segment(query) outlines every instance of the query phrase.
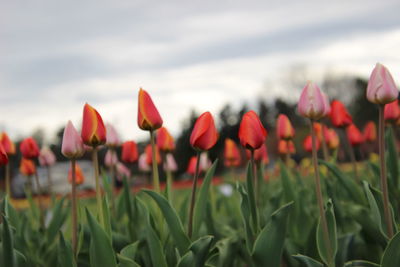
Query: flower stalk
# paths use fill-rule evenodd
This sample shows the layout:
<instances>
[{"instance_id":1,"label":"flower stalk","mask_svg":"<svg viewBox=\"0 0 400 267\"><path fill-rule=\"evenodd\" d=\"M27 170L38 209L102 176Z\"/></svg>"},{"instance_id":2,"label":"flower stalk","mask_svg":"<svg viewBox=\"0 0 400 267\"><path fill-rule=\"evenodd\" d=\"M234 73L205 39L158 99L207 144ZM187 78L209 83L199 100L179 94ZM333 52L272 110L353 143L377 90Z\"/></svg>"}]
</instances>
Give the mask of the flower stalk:
<instances>
[{"instance_id":1,"label":"flower stalk","mask_svg":"<svg viewBox=\"0 0 400 267\"><path fill-rule=\"evenodd\" d=\"M72 215L72 244L73 254L75 258L77 255L77 206L76 185L76 161L73 157L71 160L72 180L72 197L71 195L72 201L72 207L71 211Z\"/></svg>"},{"instance_id":2,"label":"flower stalk","mask_svg":"<svg viewBox=\"0 0 400 267\"><path fill-rule=\"evenodd\" d=\"M193 219L193 215L195 203L196 193L198 177L199 177L200 156L201 151L197 151L197 157L196 166L192 188L191 198L189 214L188 233L189 238L193 237L192 236Z\"/></svg>"},{"instance_id":3,"label":"flower stalk","mask_svg":"<svg viewBox=\"0 0 400 267\"><path fill-rule=\"evenodd\" d=\"M152 153L152 164L153 182L153 189L158 193L160 193L159 174L158 170L158 166L156 156L156 152L155 135L154 130L150 130L150 134Z\"/></svg>"},{"instance_id":4,"label":"flower stalk","mask_svg":"<svg viewBox=\"0 0 400 267\"><path fill-rule=\"evenodd\" d=\"M102 199L102 194L100 186L99 175L98 156L97 146L94 146L92 152L92 157L94 173L95 178L96 192L97 208L99 212L99 219L100 223L104 228L104 213L102 203L101 197Z\"/></svg>"}]
</instances>

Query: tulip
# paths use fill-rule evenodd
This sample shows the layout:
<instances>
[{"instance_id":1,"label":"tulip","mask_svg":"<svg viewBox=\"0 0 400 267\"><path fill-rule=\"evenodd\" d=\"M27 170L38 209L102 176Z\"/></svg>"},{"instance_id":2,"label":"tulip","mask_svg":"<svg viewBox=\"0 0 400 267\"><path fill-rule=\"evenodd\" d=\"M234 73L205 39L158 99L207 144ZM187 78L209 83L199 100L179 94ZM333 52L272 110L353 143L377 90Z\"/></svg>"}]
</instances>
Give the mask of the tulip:
<instances>
[{"instance_id":1,"label":"tulip","mask_svg":"<svg viewBox=\"0 0 400 267\"><path fill-rule=\"evenodd\" d=\"M39 162L41 166L50 166L55 164L56 160L56 158L53 152L47 147L43 147L40 151L39 158Z\"/></svg>"},{"instance_id":2,"label":"tulip","mask_svg":"<svg viewBox=\"0 0 400 267\"><path fill-rule=\"evenodd\" d=\"M279 140L278 145L278 153L282 155L293 154L295 154L295 147L293 141L289 140Z\"/></svg>"},{"instance_id":3,"label":"tulip","mask_svg":"<svg viewBox=\"0 0 400 267\"><path fill-rule=\"evenodd\" d=\"M366 142L371 143L375 142L377 137L376 126L374 122L372 121L368 121L364 128L363 133L363 138L365 141Z\"/></svg>"},{"instance_id":4,"label":"tulip","mask_svg":"<svg viewBox=\"0 0 400 267\"><path fill-rule=\"evenodd\" d=\"M20 150L23 157L28 158L36 158L38 157L40 153L39 148L35 140L31 137L24 139L20 144Z\"/></svg>"},{"instance_id":5,"label":"tulip","mask_svg":"<svg viewBox=\"0 0 400 267\"><path fill-rule=\"evenodd\" d=\"M200 159L199 170L197 171L201 172L205 172L208 169L211 164L206 154L201 154ZM195 175L196 171L197 160L197 156L192 156L189 161L187 171L186 169L186 173L191 175Z\"/></svg>"},{"instance_id":6,"label":"tulip","mask_svg":"<svg viewBox=\"0 0 400 267\"><path fill-rule=\"evenodd\" d=\"M317 139L320 141L322 141L323 137L323 130L322 130L323 128L322 124L317 122L315 122L314 121L313 126Z\"/></svg>"},{"instance_id":7,"label":"tulip","mask_svg":"<svg viewBox=\"0 0 400 267\"><path fill-rule=\"evenodd\" d=\"M138 151L136 143L133 141L127 141L122 144L122 147L121 160L127 163L133 163L137 161L138 159Z\"/></svg>"},{"instance_id":8,"label":"tulip","mask_svg":"<svg viewBox=\"0 0 400 267\"><path fill-rule=\"evenodd\" d=\"M9 164L8 163L8 156L2 144L0 142L0 166L5 165Z\"/></svg>"},{"instance_id":9,"label":"tulip","mask_svg":"<svg viewBox=\"0 0 400 267\"><path fill-rule=\"evenodd\" d=\"M340 142L339 137L335 131L334 129L330 129L326 128L325 133L324 131L325 139L329 149L333 150L338 148Z\"/></svg>"},{"instance_id":10,"label":"tulip","mask_svg":"<svg viewBox=\"0 0 400 267\"><path fill-rule=\"evenodd\" d=\"M236 144L232 139L228 138L226 140L225 138L224 155L224 164L226 167L230 167L239 166L240 164L241 159L239 150Z\"/></svg>"},{"instance_id":11,"label":"tulip","mask_svg":"<svg viewBox=\"0 0 400 267\"><path fill-rule=\"evenodd\" d=\"M277 128L276 126L277 132L277 137L280 139L288 140L293 138L295 133L291 123L287 116L283 114L281 114L278 116L277 123Z\"/></svg>"},{"instance_id":12,"label":"tulip","mask_svg":"<svg viewBox=\"0 0 400 267\"><path fill-rule=\"evenodd\" d=\"M84 175L81 168L79 164L76 163L75 168L75 183L76 185L80 185L84 183L85 179ZM71 185L73 182L72 168L70 168L68 172L68 181Z\"/></svg>"},{"instance_id":13,"label":"tulip","mask_svg":"<svg viewBox=\"0 0 400 267\"><path fill-rule=\"evenodd\" d=\"M131 176L131 172L130 172L129 168L126 167L123 163L119 162L116 165L117 177L120 181L121 180L125 177L129 178Z\"/></svg>"},{"instance_id":14,"label":"tulip","mask_svg":"<svg viewBox=\"0 0 400 267\"><path fill-rule=\"evenodd\" d=\"M257 114L253 111L250 111L244 114L239 128L239 138L241 145L247 149L255 150L259 148L263 145L265 141L267 136L267 132L263 126Z\"/></svg>"},{"instance_id":15,"label":"tulip","mask_svg":"<svg viewBox=\"0 0 400 267\"><path fill-rule=\"evenodd\" d=\"M351 124L346 130L347 136L350 142L351 146L357 146L363 143L363 137L359 129L353 124Z\"/></svg>"},{"instance_id":16,"label":"tulip","mask_svg":"<svg viewBox=\"0 0 400 267\"><path fill-rule=\"evenodd\" d=\"M197 156L196 158L196 156L192 156L189 161L188 166L186 172L187 173L190 175L195 175L196 171Z\"/></svg>"},{"instance_id":17,"label":"tulip","mask_svg":"<svg viewBox=\"0 0 400 267\"><path fill-rule=\"evenodd\" d=\"M36 173L36 167L33 161L29 159L25 158L22 158L20 164L19 170L22 174L26 176L30 176Z\"/></svg>"},{"instance_id":18,"label":"tulip","mask_svg":"<svg viewBox=\"0 0 400 267\"><path fill-rule=\"evenodd\" d=\"M367 98L370 102L381 105L387 104L392 102L397 99L398 95L398 90L392 77L392 76L386 67L379 63L377 63L371 74L368 84L367 89Z\"/></svg>"},{"instance_id":19,"label":"tulip","mask_svg":"<svg viewBox=\"0 0 400 267\"><path fill-rule=\"evenodd\" d=\"M162 126L163 122L163 121L149 94L144 90L140 87L138 98L138 124L139 128L143 130L152 131L156 130Z\"/></svg>"},{"instance_id":20,"label":"tulip","mask_svg":"<svg viewBox=\"0 0 400 267\"><path fill-rule=\"evenodd\" d=\"M147 172L151 171L151 167L148 165L147 161L147 157L149 157L145 154L147 153L144 153L140 155L138 160L138 164L139 170L143 172Z\"/></svg>"},{"instance_id":21,"label":"tulip","mask_svg":"<svg viewBox=\"0 0 400 267\"><path fill-rule=\"evenodd\" d=\"M204 171L208 170L211 166L212 165L210 159L209 159L207 154L206 152L202 152L200 155L200 164L199 168Z\"/></svg>"},{"instance_id":22,"label":"tulip","mask_svg":"<svg viewBox=\"0 0 400 267\"><path fill-rule=\"evenodd\" d=\"M106 145L110 147L118 147L121 143L119 136L116 130L113 125L109 124L106 124Z\"/></svg>"},{"instance_id":23,"label":"tulip","mask_svg":"<svg viewBox=\"0 0 400 267\"><path fill-rule=\"evenodd\" d=\"M199 151L206 151L212 148L216 143L218 138L218 134L214 122L214 120L210 112L204 112L196 121L190 137L190 143L193 148Z\"/></svg>"},{"instance_id":24,"label":"tulip","mask_svg":"<svg viewBox=\"0 0 400 267\"><path fill-rule=\"evenodd\" d=\"M170 153L169 152L166 156L164 164L164 170L167 172L175 172L179 169L178 168L177 164L172 154Z\"/></svg>"},{"instance_id":25,"label":"tulip","mask_svg":"<svg viewBox=\"0 0 400 267\"><path fill-rule=\"evenodd\" d=\"M309 135L304 139L303 144L303 146L304 150L310 153L312 152L312 137L313 136ZM318 151L320 148L320 142L317 138L316 140L316 150Z\"/></svg>"},{"instance_id":26,"label":"tulip","mask_svg":"<svg viewBox=\"0 0 400 267\"><path fill-rule=\"evenodd\" d=\"M384 118L385 122L392 124L395 124L399 118L400 116L400 109L398 100L396 100L384 106Z\"/></svg>"},{"instance_id":27,"label":"tulip","mask_svg":"<svg viewBox=\"0 0 400 267\"><path fill-rule=\"evenodd\" d=\"M147 145L145 149L146 159L146 164L150 166L151 165L153 164L153 152L151 144ZM156 155L155 160L156 158L156 163L158 166L161 162L161 158L159 150L156 147Z\"/></svg>"},{"instance_id":28,"label":"tulip","mask_svg":"<svg viewBox=\"0 0 400 267\"><path fill-rule=\"evenodd\" d=\"M111 168L117 164L118 162L118 158L116 152L113 150L108 150L106 153L104 161L104 163L107 167Z\"/></svg>"},{"instance_id":29,"label":"tulip","mask_svg":"<svg viewBox=\"0 0 400 267\"><path fill-rule=\"evenodd\" d=\"M339 128L344 128L351 124L352 122L352 118L343 104L343 103L337 100L333 100L331 106L330 118L333 126Z\"/></svg>"},{"instance_id":30,"label":"tulip","mask_svg":"<svg viewBox=\"0 0 400 267\"><path fill-rule=\"evenodd\" d=\"M2 145L4 149L8 156L9 155L14 155L16 151L15 149L15 145L11 140L8 135L4 132L3 131L0 135L0 142Z\"/></svg>"},{"instance_id":31,"label":"tulip","mask_svg":"<svg viewBox=\"0 0 400 267\"><path fill-rule=\"evenodd\" d=\"M84 155L85 150L83 144L82 138L76 130L71 121L68 121L68 122L64 130L61 151L64 156L70 159L75 159L80 157Z\"/></svg>"},{"instance_id":32,"label":"tulip","mask_svg":"<svg viewBox=\"0 0 400 267\"><path fill-rule=\"evenodd\" d=\"M269 163L269 159L266 145L264 143L260 148L255 150L254 153L254 160L256 164L267 164Z\"/></svg>"},{"instance_id":33,"label":"tulip","mask_svg":"<svg viewBox=\"0 0 400 267\"><path fill-rule=\"evenodd\" d=\"M175 149L175 145L174 140L173 138L165 127L161 127L157 132L157 145L160 150L164 152L170 152L174 150Z\"/></svg>"},{"instance_id":34,"label":"tulip","mask_svg":"<svg viewBox=\"0 0 400 267\"><path fill-rule=\"evenodd\" d=\"M392 216L390 210L386 168L385 153L385 142L384 138L385 134L384 119L384 106L387 104L392 102L398 98L398 90L390 73L386 67L378 63L372 72L368 83L366 95L368 100L371 102L379 105L379 146L380 168L381 188L383 195L384 214L388 238L391 239L394 233L393 231Z\"/></svg>"},{"instance_id":35,"label":"tulip","mask_svg":"<svg viewBox=\"0 0 400 267\"><path fill-rule=\"evenodd\" d=\"M298 103L298 109L299 113L303 116L311 119L316 120L326 116L330 111L327 105L328 101L321 91L319 87L315 84L309 81L303 89Z\"/></svg>"},{"instance_id":36,"label":"tulip","mask_svg":"<svg viewBox=\"0 0 400 267\"><path fill-rule=\"evenodd\" d=\"M92 147L96 147L102 145L106 143L106 129L102 119L99 113L93 107L86 103L84 107L83 113L82 130L81 134L83 142L87 145Z\"/></svg>"}]
</instances>

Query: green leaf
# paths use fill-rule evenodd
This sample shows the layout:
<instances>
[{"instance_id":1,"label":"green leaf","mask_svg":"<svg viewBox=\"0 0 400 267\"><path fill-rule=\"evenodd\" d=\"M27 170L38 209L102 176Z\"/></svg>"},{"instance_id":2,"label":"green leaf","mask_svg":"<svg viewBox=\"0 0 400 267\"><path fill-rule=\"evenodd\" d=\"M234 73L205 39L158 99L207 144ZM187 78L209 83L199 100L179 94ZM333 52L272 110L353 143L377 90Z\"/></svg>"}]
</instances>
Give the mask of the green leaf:
<instances>
[{"instance_id":1,"label":"green leaf","mask_svg":"<svg viewBox=\"0 0 400 267\"><path fill-rule=\"evenodd\" d=\"M371 212L371 217L374 222L378 227L379 228L382 235L386 238L387 238L386 234L383 228L381 212L377 202L372 192L371 193L371 188L369 184L365 181L363 181L363 186L367 197Z\"/></svg>"},{"instance_id":2,"label":"green leaf","mask_svg":"<svg viewBox=\"0 0 400 267\"><path fill-rule=\"evenodd\" d=\"M131 241L133 241L135 237L135 230L133 209L132 205L132 201L130 193L130 188L126 177L124 177L123 180L123 197L125 201L126 214L128 215L128 229Z\"/></svg>"},{"instance_id":3,"label":"green leaf","mask_svg":"<svg viewBox=\"0 0 400 267\"><path fill-rule=\"evenodd\" d=\"M48 244L50 244L54 241L58 234L60 229L64 223L65 219L63 208L65 197L60 200L61 201L56 202L56 203L53 209L53 213L52 218L47 229L46 234Z\"/></svg>"},{"instance_id":4,"label":"green leaf","mask_svg":"<svg viewBox=\"0 0 400 267\"><path fill-rule=\"evenodd\" d=\"M356 260L352 261L345 263L344 267L379 267L380 265L367 261L359 260Z\"/></svg>"},{"instance_id":5,"label":"green leaf","mask_svg":"<svg viewBox=\"0 0 400 267\"><path fill-rule=\"evenodd\" d=\"M182 255L186 252L190 244L190 240L185 233L183 226L175 210L170 204L167 199L157 193L153 191L147 190L142 190L155 200L161 210L168 225L171 234L179 251Z\"/></svg>"},{"instance_id":6,"label":"green leaf","mask_svg":"<svg viewBox=\"0 0 400 267\"><path fill-rule=\"evenodd\" d=\"M3 223L2 244L3 265L3 266L12 267L16 266L15 263L14 253L13 240L13 234L9 226L9 223L7 218L3 215L2 216Z\"/></svg>"},{"instance_id":7,"label":"green leaf","mask_svg":"<svg viewBox=\"0 0 400 267\"><path fill-rule=\"evenodd\" d=\"M199 237L198 236L200 228L201 225L204 220L206 207L206 204L209 198L209 190L211 183L212 179L214 175L218 160L215 160L215 161L211 167L207 172L204 179L200 189L199 192L194 208L193 223L193 238Z\"/></svg>"},{"instance_id":8,"label":"green leaf","mask_svg":"<svg viewBox=\"0 0 400 267\"><path fill-rule=\"evenodd\" d=\"M206 261L207 261L210 250L212 244L213 238L212 236L204 236L193 242L190 247L188 252L182 257L178 263L177 267L200 267L205 266Z\"/></svg>"},{"instance_id":9,"label":"green leaf","mask_svg":"<svg viewBox=\"0 0 400 267\"><path fill-rule=\"evenodd\" d=\"M319 163L326 166L335 176L339 181L339 182L344 188L347 192L350 197L357 203L365 204L366 200L364 195L357 184L354 180L348 177L333 164L319 159Z\"/></svg>"},{"instance_id":10,"label":"green leaf","mask_svg":"<svg viewBox=\"0 0 400 267\"><path fill-rule=\"evenodd\" d=\"M288 202L293 201L296 199L295 194L293 189L292 184L290 180L288 171L285 165L280 161L279 160L279 164L281 172L281 179L284 196L285 201Z\"/></svg>"},{"instance_id":11,"label":"green leaf","mask_svg":"<svg viewBox=\"0 0 400 267\"><path fill-rule=\"evenodd\" d=\"M247 190L248 198L247 196L248 203L249 201L248 206L250 207L250 211L252 224L253 232L256 233L259 231L259 219L256 204L255 194L254 190L253 181L253 166L251 162L252 161L250 161L247 166L246 175L246 182Z\"/></svg>"},{"instance_id":12,"label":"green leaf","mask_svg":"<svg viewBox=\"0 0 400 267\"><path fill-rule=\"evenodd\" d=\"M330 243L330 249L332 254L329 257L325 243L324 234L322 225L321 218L320 219L317 228L317 246L319 254L321 258L328 266L335 261L335 256L337 252L337 236L336 223L335 216L331 199L329 199L326 207L325 214L327 222L329 239Z\"/></svg>"},{"instance_id":13,"label":"green leaf","mask_svg":"<svg viewBox=\"0 0 400 267\"><path fill-rule=\"evenodd\" d=\"M3 202L4 208L4 212L5 216L8 218L10 224L16 228L18 229L19 227L19 215L17 212L10 203L9 201L9 197L6 195Z\"/></svg>"},{"instance_id":14,"label":"green leaf","mask_svg":"<svg viewBox=\"0 0 400 267\"><path fill-rule=\"evenodd\" d=\"M286 229L288 217L293 204L293 201L280 208L272 214L269 222L263 229L258 236L255 242L252 254L252 257L256 266L260 266L279 267L281 263L282 254L284 242L286 234Z\"/></svg>"},{"instance_id":15,"label":"green leaf","mask_svg":"<svg viewBox=\"0 0 400 267\"><path fill-rule=\"evenodd\" d=\"M138 264L133 260L122 255L118 254L117 255L119 262L118 267L140 267L140 265Z\"/></svg>"},{"instance_id":16,"label":"green leaf","mask_svg":"<svg viewBox=\"0 0 400 267\"><path fill-rule=\"evenodd\" d=\"M397 146L393 132L393 128L392 127L388 127L385 138L386 138L387 152L386 159L388 170L390 174L389 177L393 182L393 183L397 189L399 185L399 172L398 159Z\"/></svg>"},{"instance_id":17,"label":"green leaf","mask_svg":"<svg viewBox=\"0 0 400 267\"><path fill-rule=\"evenodd\" d=\"M116 259L114 251L112 247L111 241L106 233L98 223L96 219L95 219L86 208L86 214L91 234L90 251L90 262L92 267L97 267L110 266L108 267L116 266Z\"/></svg>"},{"instance_id":18,"label":"green leaf","mask_svg":"<svg viewBox=\"0 0 400 267\"><path fill-rule=\"evenodd\" d=\"M103 212L103 220L105 229L104 229L109 238L111 239L111 232L112 232L111 228L111 224L109 210L109 206L108 197L105 195L103 198L102 204Z\"/></svg>"},{"instance_id":19,"label":"green leaf","mask_svg":"<svg viewBox=\"0 0 400 267\"><path fill-rule=\"evenodd\" d=\"M58 257L58 266L61 267L76 267L76 264L73 255L72 249L69 243L66 242L62 233L62 232L59 233L60 239L59 237Z\"/></svg>"},{"instance_id":20,"label":"green leaf","mask_svg":"<svg viewBox=\"0 0 400 267\"><path fill-rule=\"evenodd\" d=\"M303 255L299 254L292 256L301 262L307 267L324 267L324 265L318 261L310 257Z\"/></svg>"},{"instance_id":21,"label":"green leaf","mask_svg":"<svg viewBox=\"0 0 400 267\"><path fill-rule=\"evenodd\" d=\"M386 248L382 257L381 267L396 267L400 266L400 252L399 254L400 248L400 232L398 232L389 242L387 247Z\"/></svg>"},{"instance_id":22,"label":"green leaf","mask_svg":"<svg viewBox=\"0 0 400 267\"><path fill-rule=\"evenodd\" d=\"M241 205L240 205L243 222L245 231L245 235L247 251L250 253L252 249L253 245L253 235L250 224L250 209L249 204L248 195L244 188L241 184L237 183L237 189L239 192L241 196L241 202L240 200Z\"/></svg>"},{"instance_id":23,"label":"green leaf","mask_svg":"<svg viewBox=\"0 0 400 267\"><path fill-rule=\"evenodd\" d=\"M128 258L132 260L135 260L135 257L138 250L139 245L139 241L135 241L137 242L128 245L121 250L120 254L123 256Z\"/></svg>"}]
</instances>

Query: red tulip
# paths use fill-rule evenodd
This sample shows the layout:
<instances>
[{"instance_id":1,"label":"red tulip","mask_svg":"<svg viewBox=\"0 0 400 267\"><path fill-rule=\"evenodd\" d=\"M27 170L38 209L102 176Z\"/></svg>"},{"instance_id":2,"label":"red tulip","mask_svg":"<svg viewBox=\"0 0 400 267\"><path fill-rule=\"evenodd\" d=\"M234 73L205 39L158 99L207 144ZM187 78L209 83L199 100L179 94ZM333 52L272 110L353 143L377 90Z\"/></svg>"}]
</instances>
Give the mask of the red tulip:
<instances>
[{"instance_id":1,"label":"red tulip","mask_svg":"<svg viewBox=\"0 0 400 267\"><path fill-rule=\"evenodd\" d=\"M36 173L36 168L35 163L31 160L26 158L22 158L20 164L19 170L23 175L28 176L32 175Z\"/></svg>"},{"instance_id":2,"label":"red tulip","mask_svg":"<svg viewBox=\"0 0 400 267\"><path fill-rule=\"evenodd\" d=\"M79 185L84 183L85 178L81 168L80 167L76 162L75 165L75 181L76 185ZM72 183L72 169L69 169L68 174L68 182L71 183Z\"/></svg>"},{"instance_id":3,"label":"red tulip","mask_svg":"<svg viewBox=\"0 0 400 267\"><path fill-rule=\"evenodd\" d=\"M282 155L291 154L295 154L295 147L293 141L289 140L284 140L280 139L278 145L278 153Z\"/></svg>"},{"instance_id":4,"label":"red tulip","mask_svg":"<svg viewBox=\"0 0 400 267\"><path fill-rule=\"evenodd\" d=\"M286 139L284 140L292 139L294 136L295 131L294 130L290 121L286 115L282 114L281 114L278 116L276 129L277 131L277 137L280 139Z\"/></svg>"},{"instance_id":5,"label":"red tulip","mask_svg":"<svg viewBox=\"0 0 400 267\"><path fill-rule=\"evenodd\" d=\"M362 142L363 144L363 137L359 129L353 124L352 124L346 128L346 130L347 136L351 145L352 146L356 146L361 144Z\"/></svg>"},{"instance_id":6,"label":"red tulip","mask_svg":"<svg viewBox=\"0 0 400 267\"><path fill-rule=\"evenodd\" d=\"M194 175L196 170L197 158L196 156L192 156L189 161L188 167L186 171L186 173L191 174L189 175Z\"/></svg>"},{"instance_id":7,"label":"red tulip","mask_svg":"<svg viewBox=\"0 0 400 267\"><path fill-rule=\"evenodd\" d=\"M197 150L205 151L211 149L216 143L218 138L218 134L214 122L214 120L210 112L204 112L196 121L190 137L190 143L193 148Z\"/></svg>"},{"instance_id":8,"label":"red tulip","mask_svg":"<svg viewBox=\"0 0 400 267\"><path fill-rule=\"evenodd\" d=\"M340 101L336 100L334 100L333 102L332 100L331 108L330 117L332 125L337 128L346 127L352 123L352 118L345 107Z\"/></svg>"},{"instance_id":9,"label":"red tulip","mask_svg":"<svg viewBox=\"0 0 400 267\"><path fill-rule=\"evenodd\" d=\"M147 145L145 149L146 159L146 163L150 166L151 166L153 161L152 158L152 148L150 144L148 145ZM160 164L161 162L161 157L159 151L159 150L156 146L156 160L157 164Z\"/></svg>"},{"instance_id":10,"label":"red tulip","mask_svg":"<svg viewBox=\"0 0 400 267\"><path fill-rule=\"evenodd\" d=\"M303 146L304 150L310 153L312 152L312 137L313 136L309 135L304 139L303 144ZM316 150L318 151L320 148L320 142L317 137L316 140Z\"/></svg>"},{"instance_id":11,"label":"red tulip","mask_svg":"<svg viewBox=\"0 0 400 267\"><path fill-rule=\"evenodd\" d=\"M174 140L173 138L165 127L161 127L157 132L157 145L160 150L166 152L170 152L174 150L175 149L175 145Z\"/></svg>"},{"instance_id":12,"label":"red tulip","mask_svg":"<svg viewBox=\"0 0 400 267\"><path fill-rule=\"evenodd\" d=\"M122 151L121 160L127 163L133 163L137 161L138 159L138 151L136 143L133 141L127 141L122 144Z\"/></svg>"},{"instance_id":13,"label":"red tulip","mask_svg":"<svg viewBox=\"0 0 400 267\"><path fill-rule=\"evenodd\" d=\"M102 119L99 113L92 107L86 103L84 107L83 114L82 129L81 136L83 141L86 145L94 147L100 145L106 144L106 129Z\"/></svg>"},{"instance_id":14,"label":"red tulip","mask_svg":"<svg viewBox=\"0 0 400 267\"><path fill-rule=\"evenodd\" d=\"M324 127L324 131L325 139L327 145L329 149L334 150L332 149L337 149L339 145L340 141L338 136L334 129L329 129L326 127Z\"/></svg>"},{"instance_id":15,"label":"red tulip","mask_svg":"<svg viewBox=\"0 0 400 267\"><path fill-rule=\"evenodd\" d=\"M2 144L0 142L0 166L8 164L8 156Z\"/></svg>"},{"instance_id":16,"label":"red tulip","mask_svg":"<svg viewBox=\"0 0 400 267\"><path fill-rule=\"evenodd\" d=\"M8 135L4 132L3 131L0 135L0 142L2 145L5 151L8 155L12 155L15 154L16 150L15 149L15 145L11 140Z\"/></svg>"},{"instance_id":17,"label":"red tulip","mask_svg":"<svg viewBox=\"0 0 400 267\"><path fill-rule=\"evenodd\" d=\"M224 164L226 167L239 166L240 164L241 159L239 150L236 144L232 139L228 138L226 140L225 138L224 155Z\"/></svg>"},{"instance_id":18,"label":"red tulip","mask_svg":"<svg viewBox=\"0 0 400 267\"><path fill-rule=\"evenodd\" d=\"M138 98L138 125L140 129L145 130L152 131L157 129L161 127L163 123L163 121L149 94L144 90L140 87Z\"/></svg>"},{"instance_id":19,"label":"red tulip","mask_svg":"<svg viewBox=\"0 0 400 267\"><path fill-rule=\"evenodd\" d=\"M368 121L364 128L363 135L363 139L367 142L371 143L376 141L377 137L377 132L375 123L372 121Z\"/></svg>"},{"instance_id":20,"label":"red tulip","mask_svg":"<svg viewBox=\"0 0 400 267\"><path fill-rule=\"evenodd\" d=\"M261 147L264 143L267 136L267 132L263 126L257 114L253 111L249 111L244 115L240 124L239 133L239 138L242 146L246 148L251 150L255 150Z\"/></svg>"},{"instance_id":21,"label":"red tulip","mask_svg":"<svg viewBox=\"0 0 400 267\"><path fill-rule=\"evenodd\" d=\"M263 164L267 164L269 163L269 159L266 145L264 143L261 147L255 150L254 151L254 161L258 164L262 162Z\"/></svg>"},{"instance_id":22,"label":"red tulip","mask_svg":"<svg viewBox=\"0 0 400 267\"><path fill-rule=\"evenodd\" d=\"M325 128L321 123L315 122L314 121L313 126L317 139L322 142L322 133L323 133L322 129Z\"/></svg>"},{"instance_id":23,"label":"red tulip","mask_svg":"<svg viewBox=\"0 0 400 267\"><path fill-rule=\"evenodd\" d=\"M390 103L385 105L384 110L384 120L389 123L396 123L400 116L400 110L398 101L396 98L396 100Z\"/></svg>"},{"instance_id":24,"label":"red tulip","mask_svg":"<svg viewBox=\"0 0 400 267\"><path fill-rule=\"evenodd\" d=\"M38 157L40 153L39 148L35 140L31 137L24 139L20 144L20 150L23 157L28 158L34 158Z\"/></svg>"}]
</instances>

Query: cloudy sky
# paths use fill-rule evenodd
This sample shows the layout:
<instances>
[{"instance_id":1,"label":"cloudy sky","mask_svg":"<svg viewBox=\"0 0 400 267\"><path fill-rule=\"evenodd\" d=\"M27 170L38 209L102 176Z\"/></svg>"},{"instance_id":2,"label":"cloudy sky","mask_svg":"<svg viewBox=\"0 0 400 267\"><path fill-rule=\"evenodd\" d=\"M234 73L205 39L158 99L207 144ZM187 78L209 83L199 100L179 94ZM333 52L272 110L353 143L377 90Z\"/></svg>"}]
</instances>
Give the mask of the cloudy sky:
<instances>
[{"instance_id":1,"label":"cloudy sky","mask_svg":"<svg viewBox=\"0 0 400 267\"><path fill-rule=\"evenodd\" d=\"M7 130L13 138L28 135L39 127L45 128L48 139L70 119L80 128L83 104L87 102L97 109L105 121L114 123L124 139L138 139L146 135L137 128L137 94L140 86L149 92L163 117L166 127L177 133L181 122L192 108L199 112L207 111L216 112L227 102L238 105L244 102L251 102L258 97L269 99L276 97L297 97L301 88L288 88L279 86L293 66L306 66L309 70L305 79L318 81L327 70L339 73L355 74L367 77L377 61L385 64L391 71L396 81L400 82L400 4L399 0L387 1L364 0L354 1L297 1L293 0L277 1L92 1L14 1L0 0L1 15L0 22L0 130Z\"/></svg>"}]
</instances>

